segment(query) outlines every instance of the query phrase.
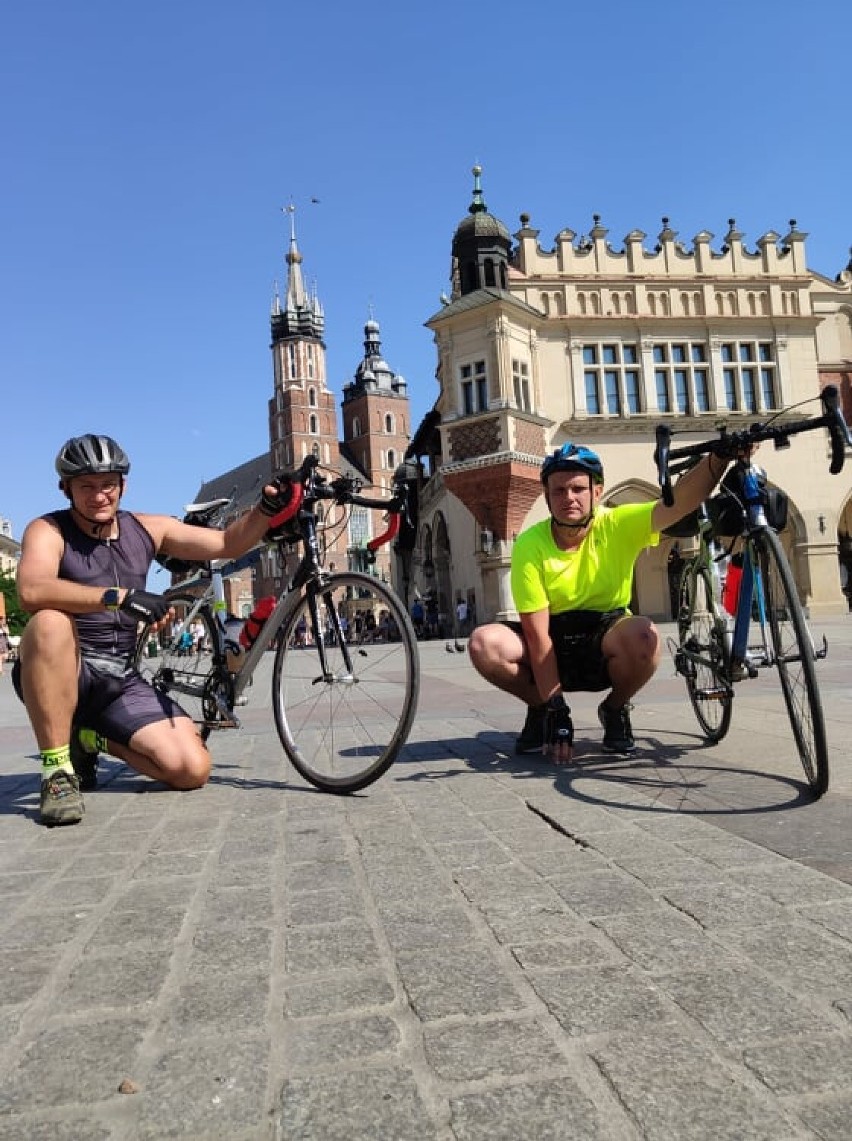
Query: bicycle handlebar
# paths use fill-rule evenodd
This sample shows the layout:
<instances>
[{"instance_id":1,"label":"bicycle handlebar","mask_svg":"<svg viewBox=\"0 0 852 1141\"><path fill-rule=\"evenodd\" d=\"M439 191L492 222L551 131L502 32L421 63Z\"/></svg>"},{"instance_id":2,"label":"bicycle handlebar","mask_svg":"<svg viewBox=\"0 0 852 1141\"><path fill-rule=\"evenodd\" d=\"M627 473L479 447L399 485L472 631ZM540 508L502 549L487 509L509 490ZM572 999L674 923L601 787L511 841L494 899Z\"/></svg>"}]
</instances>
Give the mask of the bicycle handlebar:
<instances>
[{"instance_id":1,"label":"bicycle handlebar","mask_svg":"<svg viewBox=\"0 0 852 1141\"><path fill-rule=\"evenodd\" d=\"M310 455L305 458L297 471L290 473L282 472L275 475L272 482L282 488L291 483L296 490L289 504L272 522L274 527L278 527L295 517L304 503L310 505L321 500L332 501L342 506L356 506L386 511L391 516L387 530L369 542L368 547L372 550L396 537L399 532L403 514L409 521L416 516L416 494L411 486L416 479L416 467L409 462L404 462L394 471L391 499L361 495L361 481L346 475L330 480L318 473L319 461L316 456Z\"/></svg>"},{"instance_id":2,"label":"bicycle handlebar","mask_svg":"<svg viewBox=\"0 0 852 1141\"><path fill-rule=\"evenodd\" d=\"M835 385L827 385L820 394L822 416L783 423L773 423L775 417L763 422L755 422L743 429L729 431L726 424L719 428L719 437L675 448L671 447L672 429L666 424L657 424L654 456L664 504L670 507L674 501L671 479L671 474L678 474L692 466L692 462L704 455L711 454L730 459L750 450L756 443L772 440L777 448L786 446L790 436L823 427L827 429L831 445L830 474L838 474L844 465L847 448L852 448L852 437L840 407L839 393ZM673 459L685 462L672 464Z\"/></svg>"}]
</instances>

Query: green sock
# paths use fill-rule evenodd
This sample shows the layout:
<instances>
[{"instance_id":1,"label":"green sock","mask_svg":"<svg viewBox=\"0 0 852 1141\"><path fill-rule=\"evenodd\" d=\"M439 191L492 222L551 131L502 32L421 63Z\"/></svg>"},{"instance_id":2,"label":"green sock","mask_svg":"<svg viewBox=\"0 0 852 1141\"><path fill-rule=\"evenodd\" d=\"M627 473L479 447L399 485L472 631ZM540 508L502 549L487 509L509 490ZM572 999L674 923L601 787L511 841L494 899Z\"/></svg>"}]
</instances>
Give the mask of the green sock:
<instances>
[{"instance_id":1,"label":"green sock","mask_svg":"<svg viewBox=\"0 0 852 1141\"><path fill-rule=\"evenodd\" d=\"M42 779L46 779L59 770L63 770L70 774L74 773L73 767L70 756L70 745L67 744L59 747L41 750L42 768Z\"/></svg>"},{"instance_id":2,"label":"green sock","mask_svg":"<svg viewBox=\"0 0 852 1141\"><path fill-rule=\"evenodd\" d=\"M108 751L107 746L107 740L93 729L85 728L80 728L77 732L78 739L82 747L87 753L94 754Z\"/></svg>"}]
</instances>

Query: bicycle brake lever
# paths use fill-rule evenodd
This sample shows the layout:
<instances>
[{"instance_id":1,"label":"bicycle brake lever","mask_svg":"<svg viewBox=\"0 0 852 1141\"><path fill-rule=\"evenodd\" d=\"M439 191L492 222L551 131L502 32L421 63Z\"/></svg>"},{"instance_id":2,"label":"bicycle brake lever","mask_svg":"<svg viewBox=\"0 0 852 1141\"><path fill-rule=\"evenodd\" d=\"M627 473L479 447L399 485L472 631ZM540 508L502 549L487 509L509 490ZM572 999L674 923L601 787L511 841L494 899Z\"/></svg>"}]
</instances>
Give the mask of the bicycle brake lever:
<instances>
[{"instance_id":1,"label":"bicycle brake lever","mask_svg":"<svg viewBox=\"0 0 852 1141\"><path fill-rule=\"evenodd\" d=\"M835 385L828 385L821 391L821 398L825 416L831 444L831 457L829 469L831 474L838 474L843 468L845 460L846 449L852 446L852 437L840 407L839 394Z\"/></svg>"}]
</instances>

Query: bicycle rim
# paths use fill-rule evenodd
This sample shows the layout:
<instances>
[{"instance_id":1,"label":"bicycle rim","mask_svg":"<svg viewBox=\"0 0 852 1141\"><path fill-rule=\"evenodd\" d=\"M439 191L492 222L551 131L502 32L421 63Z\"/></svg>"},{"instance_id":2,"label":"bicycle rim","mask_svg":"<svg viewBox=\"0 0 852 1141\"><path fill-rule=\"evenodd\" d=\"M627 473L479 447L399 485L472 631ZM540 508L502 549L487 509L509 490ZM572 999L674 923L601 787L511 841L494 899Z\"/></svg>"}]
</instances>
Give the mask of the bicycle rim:
<instances>
[{"instance_id":1,"label":"bicycle rim","mask_svg":"<svg viewBox=\"0 0 852 1141\"><path fill-rule=\"evenodd\" d=\"M711 743L718 743L727 733L731 724L733 693L727 679L727 654L722 623L715 610L710 579L703 571L691 563L685 569L681 580L678 617L679 645L678 671L684 676L692 706L705 737Z\"/></svg>"},{"instance_id":2,"label":"bicycle rim","mask_svg":"<svg viewBox=\"0 0 852 1141\"><path fill-rule=\"evenodd\" d=\"M753 540L765 598L765 605L783 694L800 759L807 779L816 796L821 796L827 789L829 781L828 756L823 711L818 687L813 643L799 599L790 567L778 537L770 528Z\"/></svg>"},{"instance_id":3,"label":"bicycle rim","mask_svg":"<svg viewBox=\"0 0 852 1141\"><path fill-rule=\"evenodd\" d=\"M152 634L150 627L144 628L138 639L134 664L141 676L158 690L173 699L195 722L202 738L206 740L211 730L221 718L214 695L218 673L214 668L211 648L217 644L218 634L213 617L207 607L202 607L194 616L204 626L204 638L201 644L208 649L196 650L195 646L185 652L180 650L180 630L168 636L165 631ZM189 612L197 600L190 595L177 596L172 600L179 616ZM151 638L157 639L159 649L156 656L148 657L148 646Z\"/></svg>"},{"instance_id":4,"label":"bicycle rim","mask_svg":"<svg viewBox=\"0 0 852 1141\"><path fill-rule=\"evenodd\" d=\"M419 657L411 623L398 597L379 581L357 572L333 575L316 595L328 669L322 671L307 595L302 595L285 618L275 659L273 681L273 705L278 733L288 757L301 776L317 787L333 793L352 793L378 779L392 764L409 733L415 712L419 687ZM334 614L344 616L349 626L342 643L336 633ZM367 629L366 616L372 614L378 628ZM387 630L380 626L384 612L392 622Z\"/></svg>"}]
</instances>

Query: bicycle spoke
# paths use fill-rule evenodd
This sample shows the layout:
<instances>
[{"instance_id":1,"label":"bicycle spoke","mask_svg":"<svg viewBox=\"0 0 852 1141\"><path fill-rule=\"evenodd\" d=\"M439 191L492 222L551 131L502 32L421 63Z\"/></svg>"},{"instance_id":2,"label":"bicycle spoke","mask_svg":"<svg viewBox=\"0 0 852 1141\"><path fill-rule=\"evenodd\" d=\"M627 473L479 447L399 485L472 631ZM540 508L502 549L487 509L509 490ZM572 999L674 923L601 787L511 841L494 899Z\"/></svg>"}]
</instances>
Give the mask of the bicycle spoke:
<instances>
[{"instance_id":1,"label":"bicycle spoke","mask_svg":"<svg viewBox=\"0 0 852 1141\"><path fill-rule=\"evenodd\" d=\"M216 643L217 634L212 616L205 606L194 613L194 620L201 623L204 632L199 643L183 639L184 626L168 634L151 635L146 628L138 640L135 664L141 675L160 692L170 697L193 719L205 740L212 728L232 727L235 723L230 709L232 694L227 693L229 682L215 670L211 650ZM179 614L189 614L197 601L192 597L175 596L174 602ZM157 642L157 656L148 656L148 643L153 636Z\"/></svg>"}]
</instances>

